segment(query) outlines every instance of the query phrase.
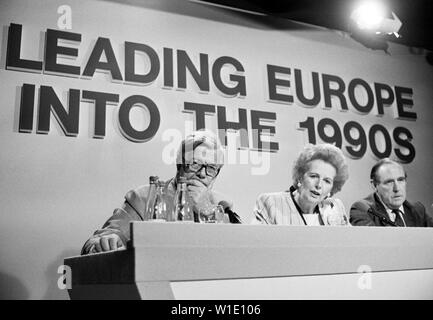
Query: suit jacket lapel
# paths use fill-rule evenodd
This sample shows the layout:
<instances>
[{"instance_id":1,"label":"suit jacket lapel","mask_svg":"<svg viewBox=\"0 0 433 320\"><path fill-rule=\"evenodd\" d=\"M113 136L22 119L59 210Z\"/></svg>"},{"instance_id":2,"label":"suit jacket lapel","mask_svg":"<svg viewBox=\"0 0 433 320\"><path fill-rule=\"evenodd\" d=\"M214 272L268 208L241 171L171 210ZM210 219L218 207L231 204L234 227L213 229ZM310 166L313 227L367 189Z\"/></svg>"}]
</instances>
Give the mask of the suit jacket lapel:
<instances>
[{"instance_id":1,"label":"suit jacket lapel","mask_svg":"<svg viewBox=\"0 0 433 320\"><path fill-rule=\"evenodd\" d=\"M372 210L376 213L378 214L386 220L392 222L389 217L384 206L376 193L373 194L374 201L372 205ZM384 223L384 226L390 226L392 225L388 224ZM381 223L383 223L382 221L381 219Z\"/></svg>"},{"instance_id":2,"label":"suit jacket lapel","mask_svg":"<svg viewBox=\"0 0 433 320\"><path fill-rule=\"evenodd\" d=\"M415 216L413 208L407 200L403 202L404 211L405 211L403 215L406 226L410 227L415 226L416 226L416 222L414 219Z\"/></svg>"}]
</instances>

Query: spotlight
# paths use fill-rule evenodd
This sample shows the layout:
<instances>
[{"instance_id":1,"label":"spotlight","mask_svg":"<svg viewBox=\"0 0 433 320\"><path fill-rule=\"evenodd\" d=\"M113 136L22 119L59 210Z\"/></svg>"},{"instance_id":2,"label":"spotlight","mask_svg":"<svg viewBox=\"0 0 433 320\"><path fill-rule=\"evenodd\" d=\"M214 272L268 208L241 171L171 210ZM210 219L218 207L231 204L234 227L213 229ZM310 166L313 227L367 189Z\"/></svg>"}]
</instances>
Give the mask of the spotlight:
<instances>
[{"instance_id":1,"label":"spotlight","mask_svg":"<svg viewBox=\"0 0 433 320\"><path fill-rule=\"evenodd\" d=\"M375 1L368 1L370 2L365 2L359 5L352 13L350 18L355 22L357 27L362 30L377 31L380 27L381 24L385 17L386 11L385 7L382 3Z\"/></svg>"},{"instance_id":2,"label":"spotlight","mask_svg":"<svg viewBox=\"0 0 433 320\"><path fill-rule=\"evenodd\" d=\"M392 18L387 17L390 12L380 0L370 0L369 1L365 1L359 4L352 13L350 17L352 22L352 29L358 29L354 31L376 34L376 35L383 34L393 35L399 38L398 32L402 24L401 22L394 12L391 11Z\"/></svg>"}]
</instances>

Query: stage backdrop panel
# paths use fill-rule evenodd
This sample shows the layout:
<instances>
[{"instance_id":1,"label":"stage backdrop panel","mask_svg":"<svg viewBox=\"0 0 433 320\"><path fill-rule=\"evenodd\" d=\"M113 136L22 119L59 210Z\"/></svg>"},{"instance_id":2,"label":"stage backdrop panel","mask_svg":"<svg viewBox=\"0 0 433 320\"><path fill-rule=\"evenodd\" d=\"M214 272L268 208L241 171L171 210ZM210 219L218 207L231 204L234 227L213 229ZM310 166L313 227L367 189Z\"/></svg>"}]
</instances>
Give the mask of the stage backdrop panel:
<instances>
[{"instance_id":1,"label":"stage backdrop panel","mask_svg":"<svg viewBox=\"0 0 433 320\"><path fill-rule=\"evenodd\" d=\"M146 1L69 1L66 6L64 1L8 1L0 1L1 42L0 47L0 146L0 201L2 208L0 216L0 298L67 298L67 293L58 286L63 258L78 254L84 241L110 216L114 208L122 204L124 194L130 189L147 183L149 175L156 175L165 180L175 175L174 159L177 145L185 134L197 128L205 127L223 134L227 128L227 163L222 170L214 187L234 199L234 208L247 223L251 220L255 199L260 193L285 190L291 185L291 166L298 153L309 142L331 142L341 146L349 160L350 178L338 196L349 210L352 203L370 193L369 170L378 158L387 155L404 163L408 176L408 195L410 199L422 201L430 211L433 198L431 161L433 157L432 136L433 66L427 64L424 52L390 43L388 52L367 49L346 34L299 23L211 7L187 1L152 0Z\"/></svg>"}]
</instances>

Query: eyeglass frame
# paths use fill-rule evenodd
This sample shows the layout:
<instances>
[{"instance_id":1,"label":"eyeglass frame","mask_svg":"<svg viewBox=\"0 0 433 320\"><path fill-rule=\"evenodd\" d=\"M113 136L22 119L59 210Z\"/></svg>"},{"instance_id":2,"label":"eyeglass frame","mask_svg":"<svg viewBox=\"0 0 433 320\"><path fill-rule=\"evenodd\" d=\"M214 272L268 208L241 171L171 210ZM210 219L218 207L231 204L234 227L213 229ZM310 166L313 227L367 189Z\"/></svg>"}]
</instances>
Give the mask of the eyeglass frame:
<instances>
[{"instance_id":1,"label":"eyeglass frame","mask_svg":"<svg viewBox=\"0 0 433 320\"><path fill-rule=\"evenodd\" d=\"M205 166L205 172L207 176L214 178L218 175L221 168L216 165L210 164L204 164L200 163L193 161L195 162L189 163L185 163L182 165L185 170L189 172L195 173L200 172ZM209 174L208 169L209 168L213 168L216 170L214 175ZM195 170L191 169L192 164L193 165L200 165L200 168L198 168Z\"/></svg>"}]
</instances>

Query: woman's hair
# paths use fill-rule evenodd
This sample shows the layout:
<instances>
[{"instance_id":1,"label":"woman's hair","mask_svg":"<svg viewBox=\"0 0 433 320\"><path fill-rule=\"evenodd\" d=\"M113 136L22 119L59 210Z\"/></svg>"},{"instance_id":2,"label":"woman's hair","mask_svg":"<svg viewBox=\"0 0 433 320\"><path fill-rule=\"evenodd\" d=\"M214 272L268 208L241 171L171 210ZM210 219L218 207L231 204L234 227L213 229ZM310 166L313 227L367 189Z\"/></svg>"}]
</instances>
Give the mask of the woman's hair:
<instances>
[{"instance_id":1,"label":"woman's hair","mask_svg":"<svg viewBox=\"0 0 433 320\"><path fill-rule=\"evenodd\" d=\"M294 164L292 172L293 184L296 188L297 183L301 181L304 175L308 170L311 161L319 159L333 166L336 170L336 174L331 192L331 196L340 191L348 178L348 167L345 156L344 156L342 151L336 146L329 144L321 144L315 145L309 144L300 153Z\"/></svg>"}]
</instances>

